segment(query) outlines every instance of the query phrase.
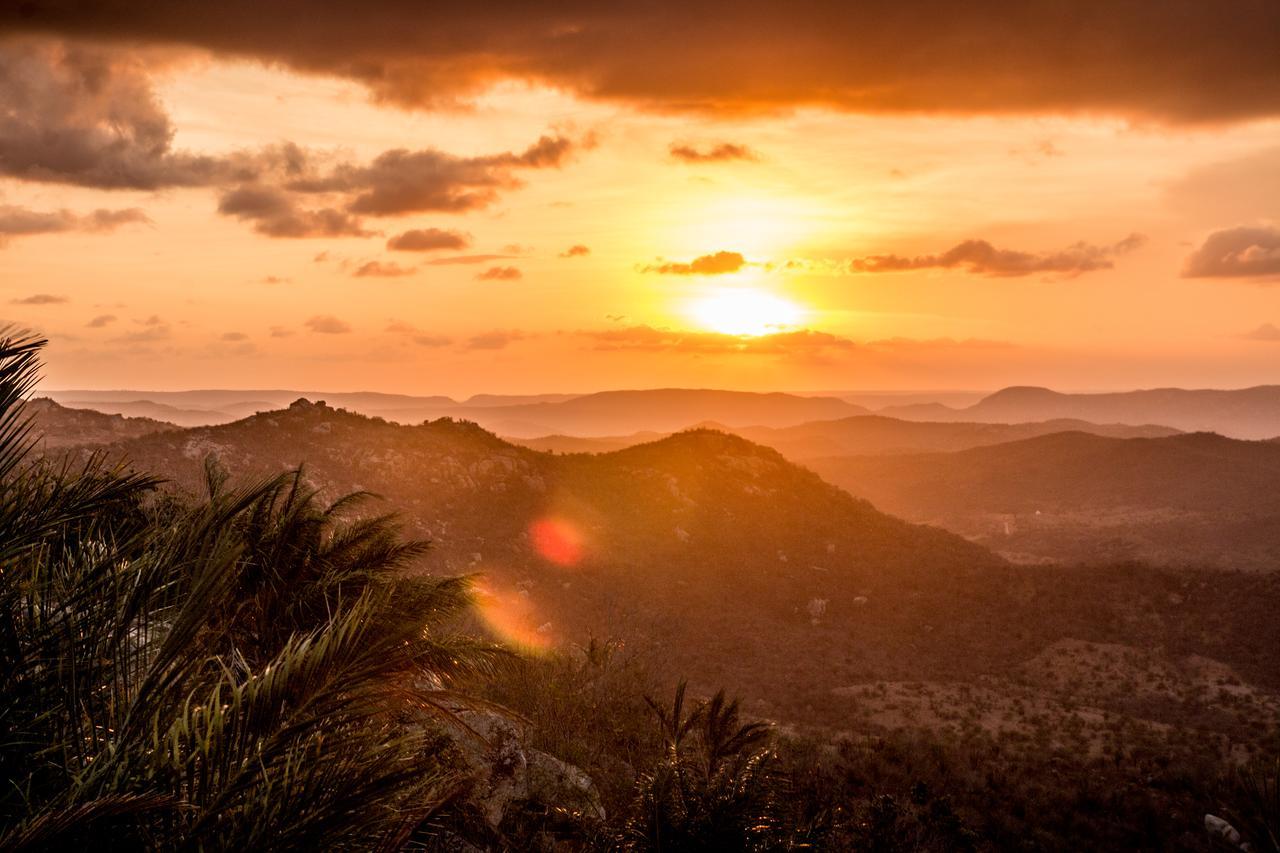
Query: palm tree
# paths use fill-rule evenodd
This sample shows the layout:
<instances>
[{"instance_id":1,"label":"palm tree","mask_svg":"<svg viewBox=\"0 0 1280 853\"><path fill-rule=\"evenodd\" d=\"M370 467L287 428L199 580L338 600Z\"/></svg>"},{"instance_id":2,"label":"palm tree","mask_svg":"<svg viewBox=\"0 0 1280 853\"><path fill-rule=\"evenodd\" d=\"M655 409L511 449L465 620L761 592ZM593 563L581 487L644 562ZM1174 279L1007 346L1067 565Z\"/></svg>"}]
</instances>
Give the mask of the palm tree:
<instances>
[{"instance_id":1,"label":"palm tree","mask_svg":"<svg viewBox=\"0 0 1280 853\"><path fill-rule=\"evenodd\" d=\"M446 625L470 604L467 579L406 578L401 570L425 546L400 541L390 516L354 517L358 495L325 507L298 472L234 490L210 467L208 500L193 506L162 505L155 500L155 481L92 457L80 465L33 458L30 428L18 408L37 381L42 340L27 333L0 331L0 678L0 766L8 783L0 793L0 849L62 849L108 838L111 847L294 849L397 846L458 789L462 779L433 744L432 715L443 707L439 697L457 675L491 666L493 650L447 632Z\"/></svg>"},{"instance_id":2,"label":"palm tree","mask_svg":"<svg viewBox=\"0 0 1280 853\"><path fill-rule=\"evenodd\" d=\"M664 755L654 768L637 782L637 798L623 832L621 847L633 850L765 850L786 845L779 819L782 778L775 768L777 758L767 745L771 735L768 725L741 721L738 700L728 701L723 690L686 713L686 682L678 684L670 710L649 699L664 740Z\"/></svg>"}]
</instances>

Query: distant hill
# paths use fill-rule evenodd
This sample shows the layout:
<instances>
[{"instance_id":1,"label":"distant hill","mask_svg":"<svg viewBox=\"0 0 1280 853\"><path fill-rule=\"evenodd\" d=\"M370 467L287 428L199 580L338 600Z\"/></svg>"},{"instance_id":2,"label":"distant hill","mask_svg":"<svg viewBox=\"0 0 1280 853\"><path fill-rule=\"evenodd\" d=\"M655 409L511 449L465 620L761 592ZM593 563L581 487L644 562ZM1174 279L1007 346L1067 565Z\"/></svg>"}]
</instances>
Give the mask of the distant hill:
<instances>
[{"instance_id":1,"label":"distant hill","mask_svg":"<svg viewBox=\"0 0 1280 853\"><path fill-rule=\"evenodd\" d=\"M1004 422L1008 423L1073 418L1099 423L1159 424L1187 431L1212 431L1239 438L1254 439L1270 438L1280 433L1280 386L1271 385L1235 390L1188 390L1175 388L1088 394L1068 394L1037 387L1011 387L997 392L966 408L952 408L939 404L892 407L881 410L881 414L920 420Z\"/></svg>"},{"instance_id":2,"label":"distant hill","mask_svg":"<svg viewBox=\"0 0 1280 853\"><path fill-rule=\"evenodd\" d=\"M445 419L408 427L300 401L285 411L263 413L231 424L151 435L114 446L140 469L165 472L179 489L198 486L203 458L211 454L236 475L259 475L306 462L308 477L332 496L360 488L377 492L404 515L410 533L434 540L426 567L440 572L480 572L487 578L486 621L496 632L531 645L614 636L658 652L665 665L705 686L724 684L761 703L756 710L804 719L838 718L847 711L831 704L831 688L876 679L956 678L1004 671L1062 637L1116 639L1116 626L1125 626L1119 639L1186 647L1232 661L1233 647L1211 648L1202 620L1255 620L1274 595L1245 594L1239 584L1197 597L1195 607L1173 611L1163 592L1185 594L1186 579L1123 571L1069 575L1009 565L987 549L939 529L917 526L886 515L764 447L725 433L699 429L609 454L554 456L511 445L471 423Z\"/></svg>"},{"instance_id":3,"label":"distant hill","mask_svg":"<svg viewBox=\"0 0 1280 853\"><path fill-rule=\"evenodd\" d=\"M575 436L626 434L643 431L669 433L709 419L734 426L758 425L783 426L868 412L863 408L835 398L809 397L788 394L689 389L658 389L603 392L578 396L562 394L528 395L477 395L462 403L443 396L420 397L369 392L305 393L278 390L149 392L121 391L55 391L50 395L64 405L107 412L158 417L187 427L226 423L258 412L281 408L298 398L321 399L332 405L403 423L417 423L446 416L473 421L497 433L527 438L558 433Z\"/></svg>"},{"instance_id":4,"label":"distant hill","mask_svg":"<svg viewBox=\"0 0 1280 853\"><path fill-rule=\"evenodd\" d=\"M102 445L156 433L179 430L177 425L147 418L129 418L119 415L64 407L46 398L35 398L22 405L22 416L32 418L33 433L40 436L41 444L45 449L71 446Z\"/></svg>"},{"instance_id":5,"label":"distant hill","mask_svg":"<svg viewBox=\"0 0 1280 853\"><path fill-rule=\"evenodd\" d=\"M835 398L807 397L788 394L689 389L655 389L651 390L613 391L589 394L563 401L488 407L460 407L449 412L451 416L471 420L499 434L527 438L557 434L582 437L624 435L643 431L670 433L703 421L714 421L734 427L751 425L780 426L867 413L863 408ZM404 422L418 421L413 412L397 411L385 416Z\"/></svg>"},{"instance_id":6,"label":"distant hill","mask_svg":"<svg viewBox=\"0 0 1280 853\"><path fill-rule=\"evenodd\" d=\"M1073 419L1064 419L1012 424L963 422L947 423L916 422L880 416L857 416L840 420L816 422L782 428L753 427L736 430L737 434L776 449L791 460L804 460L826 456L898 453L958 450L1071 431L1118 438L1160 437L1178 434L1178 430L1161 426L1132 426L1121 424L1095 424Z\"/></svg>"},{"instance_id":7,"label":"distant hill","mask_svg":"<svg viewBox=\"0 0 1280 853\"><path fill-rule=\"evenodd\" d=\"M807 463L825 478L889 512L976 537L1003 552L1064 559L1139 558L1162 563L1260 569L1280 569L1280 505L1274 496L1280 477L1280 444L1270 441L1243 441L1206 433L1128 439L1068 432L949 453L832 457Z\"/></svg>"},{"instance_id":8,"label":"distant hill","mask_svg":"<svg viewBox=\"0 0 1280 853\"><path fill-rule=\"evenodd\" d=\"M793 462L828 456L958 450L1067 431L1077 431L1112 437L1159 437L1179 434L1179 430L1158 426L1099 425L1070 419L1018 424L917 422L874 415L859 415L836 420L818 421L778 428L751 426L735 428L712 422L695 425L730 432L777 450ZM580 438L560 435L526 439L510 439L515 443L535 449L563 453L593 453L608 452L661 438L662 434L647 432L624 436Z\"/></svg>"},{"instance_id":9,"label":"distant hill","mask_svg":"<svg viewBox=\"0 0 1280 853\"><path fill-rule=\"evenodd\" d=\"M187 391L79 390L48 391L49 396L66 406L91 409L102 412L159 417L184 426L199 426L226 423L258 412L279 409L302 397L321 399L371 415L381 415L388 410L417 407L434 412L455 408L460 404L446 396L419 396L373 392L337 392L328 394L290 390L257 390L208 389Z\"/></svg>"}]
</instances>

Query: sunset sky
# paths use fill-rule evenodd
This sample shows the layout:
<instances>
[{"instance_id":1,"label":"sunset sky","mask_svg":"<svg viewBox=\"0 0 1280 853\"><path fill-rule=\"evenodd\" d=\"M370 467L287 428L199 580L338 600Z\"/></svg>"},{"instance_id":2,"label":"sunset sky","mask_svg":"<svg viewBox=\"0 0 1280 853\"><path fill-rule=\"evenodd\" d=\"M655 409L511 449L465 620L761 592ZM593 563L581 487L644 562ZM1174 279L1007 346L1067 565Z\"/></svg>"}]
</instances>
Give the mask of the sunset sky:
<instances>
[{"instance_id":1,"label":"sunset sky","mask_svg":"<svg viewBox=\"0 0 1280 853\"><path fill-rule=\"evenodd\" d=\"M278 387L444 393L571 391L669 386L808 391L826 389L990 389L1015 383L1093 390L1168 385L1234 387L1280 381L1280 4L1270 2L963 3L580 3L542 4L67 2L32 0L0 10L0 317L48 334L48 388Z\"/></svg>"}]
</instances>

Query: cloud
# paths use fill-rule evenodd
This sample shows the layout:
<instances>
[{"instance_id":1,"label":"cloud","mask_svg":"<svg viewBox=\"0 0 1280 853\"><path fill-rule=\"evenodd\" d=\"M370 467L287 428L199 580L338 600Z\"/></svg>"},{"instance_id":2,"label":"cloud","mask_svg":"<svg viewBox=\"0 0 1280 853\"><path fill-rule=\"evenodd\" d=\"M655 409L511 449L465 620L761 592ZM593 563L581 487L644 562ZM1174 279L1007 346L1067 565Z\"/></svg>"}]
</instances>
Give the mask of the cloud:
<instances>
[{"instance_id":1,"label":"cloud","mask_svg":"<svg viewBox=\"0 0 1280 853\"><path fill-rule=\"evenodd\" d=\"M1183 277L1192 278L1204 277L1231 278L1280 279L1280 228L1264 225L1260 226L1242 226L1213 232L1186 260L1182 272Z\"/></svg>"},{"instance_id":2,"label":"cloud","mask_svg":"<svg viewBox=\"0 0 1280 853\"><path fill-rule=\"evenodd\" d=\"M435 149L416 150L396 149L383 152L366 165L340 164L325 175L287 181L284 186L295 193L342 193L346 198L345 208L350 214L388 216L428 211L459 213L486 208L497 201L502 191L517 189L524 185L516 174L520 170L560 167L573 149L574 143L564 136L543 136L523 152L461 158Z\"/></svg>"},{"instance_id":3,"label":"cloud","mask_svg":"<svg viewBox=\"0 0 1280 853\"><path fill-rule=\"evenodd\" d=\"M273 275L268 275L263 277L260 281L265 284L279 284L288 283L292 280L288 277L284 277Z\"/></svg>"},{"instance_id":4,"label":"cloud","mask_svg":"<svg viewBox=\"0 0 1280 853\"><path fill-rule=\"evenodd\" d=\"M330 207L304 210L293 196L276 187L253 185L243 185L222 193L218 206L219 213L252 223L254 230L266 236L281 238L301 238L347 236L364 237L373 236L373 232L365 230L358 219L347 212Z\"/></svg>"},{"instance_id":5,"label":"cloud","mask_svg":"<svg viewBox=\"0 0 1280 853\"><path fill-rule=\"evenodd\" d=\"M575 244L559 255L563 258L568 258L586 256L590 254L590 248L582 244Z\"/></svg>"},{"instance_id":6,"label":"cloud","mask_svg":"<svg viewBox=\"0 0 1280 853\"><path fill-rule=\"evenodd\" d=\"M344 321L332 315L317 315L310 318L305 322L305 326L313 332L324 334L343 334L352 332L352 327Z\"/></svg>"},{"instance_id":7,"label":"cloud","mask_svg":"<svg viewBox=\"0 0 1280 853\"><path fill-rule=\"evenodd\" d=\"M496 266L488 269L483 272L476 275L476 278L480 280L517 280L522 278L522 273L518 268L511 266Z\"/></svg>"},{"instance_id":8,"label":"cloud","mask_svg":"<svg viewBox=\"0 0 1280 853\"><path fill-rule=\"evenodd\" d=\"M1115 257L1131 252L1145 243L1145 236L1133 234L1114 244L1101 246L1078 242L1058 251L1046 253L1036 253L998 248L984 240L966 240L942 254L910 257L895 255L871 255L849 260L843 269L851 273L884 273L936 268L961 268L971 273L997 277L1019 277L1037 273L1056 273L1072 277L1088 272L1113 268Z\"/></svg>"},{"instance_id":9,"label":"cloud","mask_svg":"<svg viewBox=\"0 0 1280 853\"><path fill-rule=\"evenodd\" d=\"M58 304L64 304L70 301L67 297L59 295L43 294L35 294L30 296L21 298L17 298L10 300L11 304L19 305L38 306Z\"/></svg>"},{"instance_id":10,"label":"cloud","mask_svg":"<svg viewBox=\"0 0 1280 853\"><path fill-rule=\"evenodd\" d=\"M405 336L414 343L420 346L433 348L447 346L453 343L453 339L446 336L428 334L423 332L411 324L401 321L392 321L386 328L387 332Z\"/></svg>"},{"instance_id":11,"label":"cloud","mask_svg":"<svg viewBox=\"0 0 1280 853\"><path fill-rule=\"evenodd\" d=\"M599 98L670 111L739 112L814 104L861 112L983 114L1106 114L1184 122L1237 120L1280 113L1280 76L1275 75L1275 45L1280 5L1254 0L1170 4L992 0L978 4L923 0L904 8L898 0L834 3L824 0L747 4L718 0L649 3L505 4L498 18L490 8L471 4L433 5L427 16L413 0L369 0L360 4L312 4L300 15L295 5L229 0L215 4L136 3L131 0L84 0L71 6L55 0L0 4L0 31L51 33L132 44L179 44L362 81L378 100L414 106L453 105L502 79L532 81ZM153 129L141 139L168 139Z\"/></svg>"},{"instance_id":12,"label":"cloud","mask_svg":"<svg viewBox=\"0 0 1280 853\"><path fill-rule=\"evenodd\" d=\"M116 315L106 314L95 316L85 325L90 328L102 328L117 321Z\"/></svg>"},{"instance_id":13,"label":"cloud","mask_svg":"<svg viewBox=\"0 0 1280 853\"><path fill-rule=\"evenodd\" d=\"M711 332L660 329L645 325L582 332L577 333L594 341L595 349L607 351L675 352L702 355L737 354L760 355L792 355L802 353L811 354L834 350L843 351L852 350L860 346L852 340L824 332L806 329L756 336L742 336Z\"/></svg>"},{"instance_id":14,"label":"cloud","mask_svg":"<svg viewBox=\"0 0 1280 853\"><path fill-rule=\"evenodd\" d=\"M269 332L270 337L275 338L282 338L294 336L295 331L279 325L270 327Z\"/></svg>"},{"instance_id":15,"label":"cloud","mask_svg":"<svg viewBox=\"0 0 1280 853\"><path fill-rule=\"evenodd\" d=\"M220 337L220 340L226 342L240 342L248 340L248 335L237 331L231 331L223 333Z\"/></svg>"},{"instance_id":16,"label":"cloud","mask_svg":"<svg viewBox=\"0 0 1280 853\"><path fill-rule=\"evenodd\" d=\"M1248 340L1267 342L1280 342L1280 328L1271 323L1263 323L1253 330L1242 335L1241 337Z\"/></svg>"},{"instance_id":17,"label":"cloud","mask_svg":"<svg viewBox=\"0 0 1280 853\"><path fill-rule=\"evenodd\" d=\"M1274 145L1230 159L1197 166L1167 185L1165 194L1172 207L1183 217L1206 229L1217 226L1224 221L1258 221L1277 215L1277 200L1280 196L1280 145Z\"/></svg>"},{"instance_id":18,"label":"cloud","mask_svg":"<svg viewBox=\"0 0 1280 853\"><path fill-rule=\"evenodd\" d=\"M115 342L133 344L143 344L159 342L169 339L171 335L170 327L165 323L146 323L144 328L136 331L126 333L111 340Z\"/></svg>"},{"instance_id":19,"label":"cloud","mask_svg":"<svg viewBox=\"0 0 1280 853\"><path fill-rule=\"evenodd\" d=\"M737 272L746 265L745 258L738 252L720 251L713 254L700 256L688 263L674 262L663 262L643 267L641 271L661 274L680 275L715 275Z\"/></svg>"},{"instance_id":20,"label":"cloud","mask_svg":"<svg viewBox=\"0 0 1280 853\"><path fill-rule=\"evenodd\" d=\"M143 60L125 53L33 40L9 41L0 53L0 173L20 179L60 182L105 189L157 189L166 187L207 185L231 173L229 161L171 150L174 129L154 92Z\"/></svg>"},{"instance_id":21,"label":"cloud","mask_svg":"<svg viewBox=\"0 0 1280 853\"><path fill-rule=\"evenodd\" d=\"M141 209L133 208L115 210L99 209L83 215L65 209L47 212L36 211L14 205L0 205L0 246L4 246L9 239L34 235L71 232L108 233L123 225L135 223L147 223L151 221ZM0 165L4 161L0 155Z\"/></svg>"},{"instance_id":22,"label":"cloud","mask_svg":"<svg viewBox=\"0 0 1280 853\"><path fill-rule=\"evenodd\" d=\"M471 337L465 342L465 348L471 350L497 350L504 349L512 343L522 340L527 337L524 333L517 330L495 330L490 332L478 334Z\"/></svg>"},{"instance_id":23,"label":"cloud","mask_svg":"<svg viewBox=\"0 0 1280 853\"><path fill-rule=\"evenodd\" d=\"M702 163L736 161L745 161L754 162L760 159L759 154L747 146L726 142L722 142L699 150L693 145L672 143L669 147L669 154L673 159L687 163Z\"/></svg>"},{"instance_id":24,"label":"cloud","mask_svg":"<svg viewBox=\"0 0 1280 853\"><path fill-rule=\"evenodd\" d=\"M476 254L470 255L449 256L426 261L427 265L435 266L480 264L498 260L504 260L514 258L512 254Z\"/></svg>"},{"instance_id":25,"label":"cloud","mask_svg":"<svg viewBox=\"0 0 1280 853\"><path fill-rule=\"evenodd\" d=\"M419 211L466 212L494 204L503 192L521 187L520 171L561 167L576 147L591 145L590 138L576 142L563 135L544 135L522 151L463 158L434 149L385 151L363 165L288 142L211 156L173 149L175 130L151 83L146 51L82 47L41 39L10 39L0 53L0 176L105 189L155 190L178 187L215 187L219 192L218 212L251 223L256 231L269 237L372 236L359 217L396 215ZM105 219L98 226L102 231L119 224ZM91 230L96 223L87 220L80 227ZM0 11L0 36L6 28Z\"/></svg>"},{"instance_id":26,"label":"cloud","mask_svg":"<svg viewBox=\"0 0 1280 853\"><path fill-rule=\"evenodd\" d=\"M464 249L471 245L472 237L464 232L429 228L425 229L406 231L389 239L386 245L389 250L404 251L430 251L446 249Z\"/></svg>"},{"instance_id":27,"label":"cloud","mask_svg":"<svg viewBox=\"0 0 1280 853\"><path fill-rule=\"evenodd\" d=\"M372 260L359 265L352 273L353 277L400 277L412 275L417 271L416 267L403 267L394 262L383 262Z\"/></svg>"}]
</instances>

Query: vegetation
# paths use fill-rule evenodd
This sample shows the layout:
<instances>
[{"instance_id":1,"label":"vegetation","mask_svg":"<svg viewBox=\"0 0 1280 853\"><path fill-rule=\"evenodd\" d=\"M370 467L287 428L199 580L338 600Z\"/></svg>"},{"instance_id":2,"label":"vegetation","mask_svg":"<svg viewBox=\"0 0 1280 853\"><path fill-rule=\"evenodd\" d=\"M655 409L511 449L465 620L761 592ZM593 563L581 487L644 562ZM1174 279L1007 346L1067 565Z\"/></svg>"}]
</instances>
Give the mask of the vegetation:
<instances>
[{"instance_id":1,"label":"vegetation","mask_svg":"<svg viewBox=\"0 0 1280 853\"><path fill-rule=\"evenodd\" d=\"M426 545L402 537L393 516L369 512L365 493L325 502L300 469L234 488L217 464L205 464L199 496L179 497L95 454L58 460L39 455L22 400L36 381L41 340L12 333L0 343L0 760L0 849L35 850L104 846L128 849L350 849L737 850L1206 850L1226 837L1205 832L1209 811L1257 851L1276 850L1280 819L1276 767L1233 770L1232 749L1247 743L1255 756L1275 752L1273 701L1209 660L1177 670L1114 645L1042 642L1094 589L1142 582L1156 613L1187 592L1187 577L1111 569L1055 575L1056 596L1043 605L1042 635L1004 636L1004 642L1043 650L1010 670L1004 683L862 684L859 694L799 689L781 708L842 723L789 732L766 724L722 691L670 681L676 664L713 646L711 642L654 656L647 646L605 641L519 659L484 639L471 617L470 580L411 573ZM1183 617L1197 643L1145 628L1185 653L1233 641L1215 614L1233 612L1259 625L1256 648L1238 652L1268 669L1267 595L1249 596L1240 578L1227 591L1195 586L1202 598L1229 596L1202 617ZM1134 712L1087 724L1076 700ZM793 634L825 632L817 616L788 623ZM899 713L895 726L858 717L859 708ZM495 720L516 734L501 753ZM781 686L785 671L756 673ZM981 648L952 639L962 654Z\"/></svg>"},{"instance_id":2,"label":"vegetation","mask_svg":"<svg viewBox=\"0 0 1280 853\"><path fill-rule=\"evenodd\" d=\"M0 793L0 849L67 849L109 837L118 846L158 848L324 848L397 846L454 794L463 780L427 745L431 727L403 722L439 710L441 691L457 676L491 666L492 650L447 632L447 625L469 602L466 579L401 578L399 570L423 545L400 542L388 516L351 518L358 496L323 507L297 473L232 490L210 469L207 501L191 506L155 500L153 480L106 467L96 457L76 470L29 458L32 439L17 407L36 379L40 339L11 335L0 346L0 670L5 689L0 699L0 766L8 783Z\"/></svg>"}]
</instances>

